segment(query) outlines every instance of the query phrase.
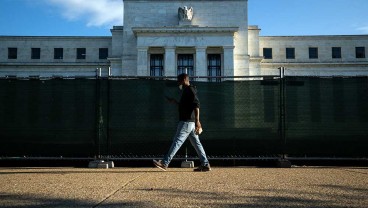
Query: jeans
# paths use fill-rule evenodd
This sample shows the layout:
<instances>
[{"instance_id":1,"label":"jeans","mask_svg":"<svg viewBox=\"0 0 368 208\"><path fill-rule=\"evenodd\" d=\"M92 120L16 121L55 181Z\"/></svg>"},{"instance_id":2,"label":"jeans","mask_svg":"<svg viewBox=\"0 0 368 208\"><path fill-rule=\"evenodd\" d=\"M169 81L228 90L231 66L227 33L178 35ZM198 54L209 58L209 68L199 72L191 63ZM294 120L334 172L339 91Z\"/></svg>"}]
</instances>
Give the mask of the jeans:
<instances>
[{"instance_id":1,"label":"jeans","mask_svg":"<svg viewBox=\"0 0 368 208\"><path fill-rule=\"evenodd\" d=\"M173 142L166 156L164 157L163 162L164 165L168 166L172 159L175 155L179 149L188 137L189 137L191 143L195 149L198 155L202 165L208 165L209 163L202 145L199 139L199 136L195 134L195 123L193 122L188 122L180 121L178 124L176 133L174 137Z\"/></svg>"}]
</instances>

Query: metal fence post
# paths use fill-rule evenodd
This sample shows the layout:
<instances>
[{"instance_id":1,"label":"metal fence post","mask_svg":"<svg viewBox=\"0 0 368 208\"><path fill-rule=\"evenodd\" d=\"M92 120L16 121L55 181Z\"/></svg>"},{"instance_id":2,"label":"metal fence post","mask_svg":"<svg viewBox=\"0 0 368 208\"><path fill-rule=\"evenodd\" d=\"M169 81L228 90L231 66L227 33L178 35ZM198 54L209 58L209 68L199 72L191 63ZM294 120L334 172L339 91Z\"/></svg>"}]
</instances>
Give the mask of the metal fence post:
<instances>
[{"instance_id":1,"label":"metal fence post","mask_svg":"<svg viewBox=\"0 0 368 208\"><path fill-rule=\"evenodd\" d=\"M100 142L101 136L101 119L102 114L101 109L101 93L100 78L98 75L96 78L96 108L96 127L97 133L96 137L97 149L97 158L100 159L101 157L101 146Z\"/></svg>"},{"instance_id":2,"label":"metal fence post","mask_svg":"<svg viewBox=\"0 0 368 208\"><path fill-rule=\"evenodd\" d=\"M111 80L109 75L107 78L107 100L106 104L107 112L105 121L106 123L106 129L107 147L107 154L109 158L111 154L111 142L109 126L110 126L110 113L111 115L110 104L111 100L110 98L111 94L110 96Z\"/></svg>"},{"instance_id":3,"label":"metal fence post","mask_svg":"<svg viewBox=\"0 0 368 208\"><path fill-rule=\"evenodd\" d=\"M101 79L102 81L101 72L101 67L96 75L96 135L97 151L97 155L96 160L89 163L89 167L92 168L110 168L114 167L114 163L110 161L106 162L103 159L101 155L101 139L104 126L104 121L102 105L102 100L103 96L102 95L102 90ZM107 143L109 143L109 140L107 136Z\"/></svg>"},{"instance_id":4,"label":"metal fence post","mask_svg":"<svg viewBox=\"0 0 368 208\"><path fill-rule=\"evenodd\" d=\"M279 67L280 79L280 119L280 125L280 139L282 142L282 153L281 157L278 161L277 165L281 168L289 168L291 167L291 163L287 160L286 155L286 119L285 100L285 86L286 88L285 79L285 67Z\"/></svg>"}]
</instances>

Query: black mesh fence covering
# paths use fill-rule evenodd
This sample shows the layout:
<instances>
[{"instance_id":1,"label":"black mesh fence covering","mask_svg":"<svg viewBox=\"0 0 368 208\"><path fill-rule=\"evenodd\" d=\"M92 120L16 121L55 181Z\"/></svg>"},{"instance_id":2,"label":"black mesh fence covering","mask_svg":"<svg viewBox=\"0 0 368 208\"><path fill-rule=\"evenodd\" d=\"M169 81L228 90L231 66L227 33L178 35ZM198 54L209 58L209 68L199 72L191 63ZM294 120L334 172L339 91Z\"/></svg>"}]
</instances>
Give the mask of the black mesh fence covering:
<instances>
[{"instance_id":1,"label":"black mesh fence covering","mask_svg":"<svg viewBox=\"0 0 368 208\"><path fill-rule=\"evenodd\" d=\"M324 157L328 156L351 157L359 157L368 156L368 77L344 78L317 78L295 77L285 77L285 98L286 124L285 128L286 138L286 152L291 155L300 156L317 156Z\"/></svg>"},{"instance_id":2,"label":"black mesh fence covering","mask_svg":"<svg viewBox=\"0 0 368 208\"><path fill-rule=\"evenodd\" d=\"M260 81L247 81L237 82L227 81L229 82L216 83L194 82L201 103L200 118L205 132L200 137L209 156L236 157L248 155L280 154L281 141L279 135L279 112L278 108L279 98L279 89L277 84ZM116 155L148 156L165 154L169 147L176 130L178 119L177 106L166 101L165 96L173 97L179 100L180 92L174 81L132 80L115 80L110 82L109 137L111 141L111 154ZM177 155L184 155L186 147L189 155L196 156L188 140Z\"/></svg>"},{"instance_id":3,"label":"black mesh fence covering","mask_svg":"<svg viewBox=\"0 0 368 208\"><path fill-rule=\"evenodd\" d=\"M96 151L96 80L60 80L56 79L47 81L33 80L0 80L0 156L71 156L76 157L89 155L93 156Z\"/></svg>"},{"instance_id":4,"label":"black mesh fence covering","mask_svg":"<svg viewBox=\"0 0 368 208\"><path fill-rule=\"evenodd\" d=\"M175 132L178 119L177 107L166 101L165 96L180 99L180 92L174 80L138 79L83 79L65 80L61 79L41 80L0 79L0 157L20 157L24 156L47 157L94 157L99 155L126 158L152 158L161 156L167 152ZM282 79L275 77L272 79L213 82L192 82L197 88L201 106L201 121L204 131L200 138L208 155L212 158L240 158L260 156L278 156L282 154L300 157L367 157L368 141L368 78L332 78L286 77ZM179 151L178 156L184 156L187 148L188 156L197 156L188 140ZM281 112L285 112L285 117L281 117Z\"/></svg>"}]
</instances>

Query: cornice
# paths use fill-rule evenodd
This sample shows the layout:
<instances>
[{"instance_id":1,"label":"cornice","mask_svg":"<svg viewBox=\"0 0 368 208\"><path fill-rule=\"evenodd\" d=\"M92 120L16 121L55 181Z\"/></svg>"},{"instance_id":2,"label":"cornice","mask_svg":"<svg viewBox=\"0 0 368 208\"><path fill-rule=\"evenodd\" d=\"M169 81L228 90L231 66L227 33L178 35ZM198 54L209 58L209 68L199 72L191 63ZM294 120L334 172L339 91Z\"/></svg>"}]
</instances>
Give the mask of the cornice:
<instances>
[{"instance_id":1,"label":"cornice","mask_svg":"<svg viewBox=\"0 0 368 208\"><path fill-rule=\"evenodd\" d=\"M200 27L192 26L190 27L133 27L132 30L136 36L140 34L153 33L234 33L238 31L240 29L237 27Z\"/></svg>"},{"instance_id":2,"label":"cornice","mask_svg":"<svg viewBox=\"0 0 368 208\"><path fill-rule=\"evenodd\" d=\"M184 2L181 0L122 0L125 2L148 2L157 1L166 2L164 1L169 2ZM211 1L209 2L213 1L211 2L216 1L225 1L223 0L185 0L188 1L193 1L200 2ZM225 0L228 1L249 1L247 0Z\"/></svg>"}]
</instances>

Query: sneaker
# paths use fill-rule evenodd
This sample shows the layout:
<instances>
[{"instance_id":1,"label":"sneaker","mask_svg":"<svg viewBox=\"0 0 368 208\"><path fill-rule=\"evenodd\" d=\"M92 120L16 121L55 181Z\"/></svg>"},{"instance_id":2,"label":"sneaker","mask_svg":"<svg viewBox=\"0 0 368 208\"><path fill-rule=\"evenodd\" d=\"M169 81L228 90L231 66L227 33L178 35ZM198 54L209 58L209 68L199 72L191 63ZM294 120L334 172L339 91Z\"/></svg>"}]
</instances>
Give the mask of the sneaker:
<instances>
[{"instance_id":1,"label":"sneaker","mask_svg":"<svg viewBox=\"0 0 368 208\"><path fill-rule=\"evenodd\" d=\"M157 160L153 160L153 164L158 168L164 171L168 170L167 169L167 166L163 164L161 160L155 161Z\"/></svg>"},{"instance_id":2,"label":"sneaker","mask_svg":"<svg viewBox=\"0 0 368 208\"><path fill-rule=\"evenodd\" d=\"M204 172L211 171L211 168L209 164L204 166L202 165L197 168L193 170L196 172Z\"/></svg>"}]
</instances>

